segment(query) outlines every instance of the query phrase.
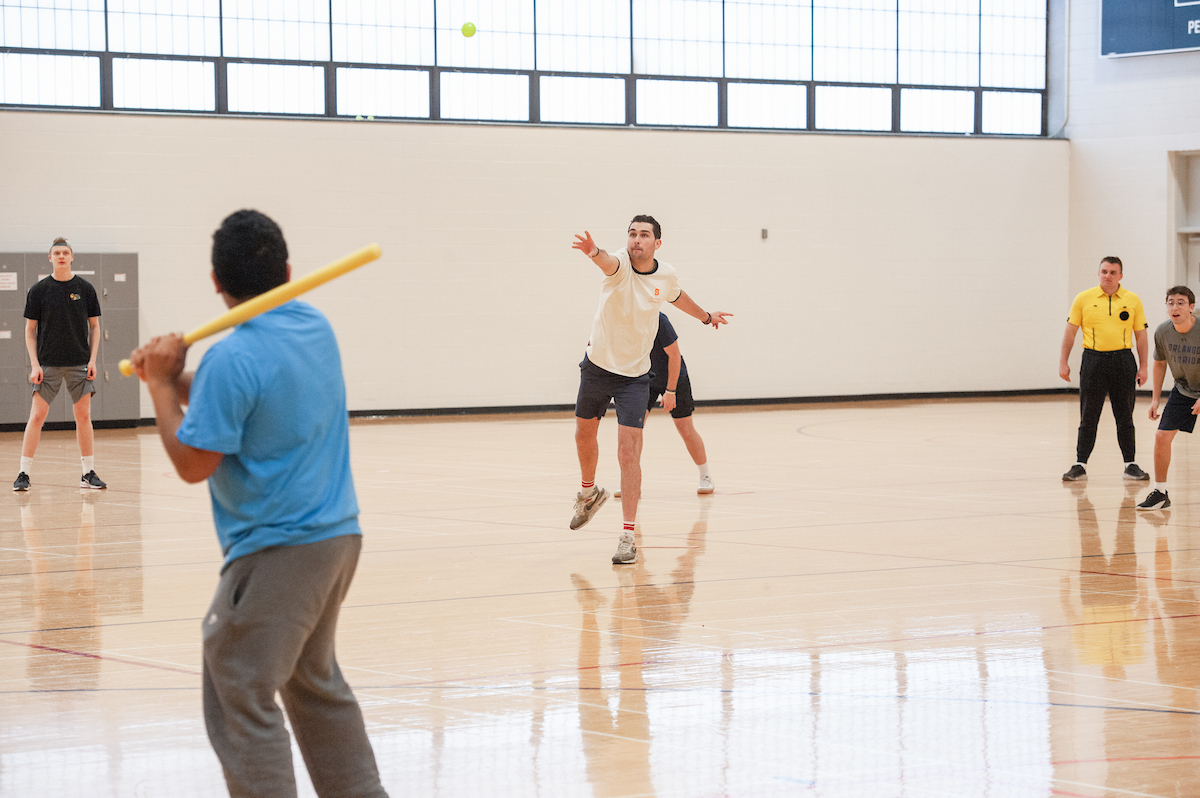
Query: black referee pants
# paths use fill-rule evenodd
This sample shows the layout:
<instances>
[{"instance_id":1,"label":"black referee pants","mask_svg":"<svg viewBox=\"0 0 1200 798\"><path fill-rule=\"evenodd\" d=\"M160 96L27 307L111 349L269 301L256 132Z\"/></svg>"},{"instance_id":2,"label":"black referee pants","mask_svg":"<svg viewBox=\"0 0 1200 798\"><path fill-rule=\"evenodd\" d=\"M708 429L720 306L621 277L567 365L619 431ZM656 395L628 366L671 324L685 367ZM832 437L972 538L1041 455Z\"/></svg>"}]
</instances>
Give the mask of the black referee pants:
<instances>
[{"instance_id":1,"label":"black referee pants","mask_svg":"<svg viewBox=\"0 0 1200 798\"><path fill-rule=\"evenodd\" d=\"M1077 462L1086 463L1095 445L1098 424L1106 396L1110 399L1117 430L1117 436L1124 462L1129 463L1135 461L1135 428L1132 420L1136 396L1136 383L1137 365L1132 351L1127 349L1105 352L1084 349L1080 372L1080 408L1081 418L1077 442Z\"/></svg>"}]
</instances>

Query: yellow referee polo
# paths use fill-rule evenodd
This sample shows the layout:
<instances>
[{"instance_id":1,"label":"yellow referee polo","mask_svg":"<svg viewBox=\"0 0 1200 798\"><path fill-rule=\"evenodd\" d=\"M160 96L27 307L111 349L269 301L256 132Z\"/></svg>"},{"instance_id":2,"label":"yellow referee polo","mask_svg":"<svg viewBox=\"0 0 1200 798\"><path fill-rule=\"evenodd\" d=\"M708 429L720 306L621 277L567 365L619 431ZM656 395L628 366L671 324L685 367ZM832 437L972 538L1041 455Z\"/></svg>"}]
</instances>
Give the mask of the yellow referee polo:
<instances>
[{"instance_id":1,"label":"yellow referee polo","mask_svg":"<svg viewBox=\"0 0 1200 798\"><path fill-rule=\"evenodd\" d=\"M1121 287L1110 297L1098 286L1079 293L1073 301L1068 318L1068 323L1083 328L1083 348L1099 351L1112 351L1132 348L1134 341L1134 331L1147 329L1148 325L1140 298L1131 291Z\"/></svg>"}]
</instances>

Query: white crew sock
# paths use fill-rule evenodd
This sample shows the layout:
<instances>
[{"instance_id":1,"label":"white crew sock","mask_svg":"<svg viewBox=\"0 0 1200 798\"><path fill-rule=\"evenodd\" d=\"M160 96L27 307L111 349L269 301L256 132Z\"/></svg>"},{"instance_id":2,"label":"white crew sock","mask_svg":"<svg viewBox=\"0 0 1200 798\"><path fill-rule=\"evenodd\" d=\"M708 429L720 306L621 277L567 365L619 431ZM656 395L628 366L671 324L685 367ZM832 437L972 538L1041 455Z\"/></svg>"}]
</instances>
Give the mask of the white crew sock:
<instances>
[{"instance_id":1,"label":"white crew sock","mask_svg":"<svg viewBox=\"0 0 1200 798\"><path fill-rule=\"evenodd\" d=\"M707 463L698 465L699 475L701 479L708 478L711 476L710 473L709 468Z\"/></svg>"},{"instance_id":2,"label":"white crew sock","mask_svg":"<svg viewBox=\"0 0 1200 798\"><path fill-rule=\"evenodd\" d=\"M1163 492L1164 494L1167 493L1167 482L1160 482L1156 481L1154 484L1154 489Z\"/></svg>"},{"instance_id":3,"label":"white crew sock","mask_svg":"<svg viewBox=\"0 0 1200 798\"><path fill-rule=\"evenodd\" d=\"M88 456L84 457L81 457L82 466L83 470L81 474L85 475L94 470L94 456Z\"/></svg>"},{"instance_id":4,"label":"white crew sock","mask_svg":"<svg viewBox=\"0 0 1200 798\"><path fill-rule=\"evenodd\" d=\"M20 471L32 476L32 470L33 458L22 456L20 459Z\"/></svg>"}]
</instances>

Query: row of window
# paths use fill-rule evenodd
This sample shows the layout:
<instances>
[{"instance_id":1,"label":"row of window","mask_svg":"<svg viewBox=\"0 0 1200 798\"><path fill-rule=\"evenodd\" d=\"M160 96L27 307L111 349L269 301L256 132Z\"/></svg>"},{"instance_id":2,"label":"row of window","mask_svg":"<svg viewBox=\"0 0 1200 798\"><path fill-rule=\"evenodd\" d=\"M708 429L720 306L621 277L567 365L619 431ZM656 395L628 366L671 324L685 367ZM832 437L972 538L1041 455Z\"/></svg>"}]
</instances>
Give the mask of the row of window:
<instances>
[{"instance_id":1,"label":"row of window","mask_svg":"<svg viewBox=\"0 0 1200 798\"><path fill-rule=\"evenodd\" d=\"M477 68L495 70L714 77L743 79L1040 89L1045 87L1046 0L287 0L106 0L51 0L0 0L0 47L272 60ZM476 32L466 37L460 28L470 22Z\"/></svg>"},{"instance_id":2,"label":"row of window","mask_svg":"<svg viewBox=\"0 0 1200 798\"><path fill-rule=\"evenodd\" d=\"M721 124L720 109L725 107L724 125L733 128L810 129L810 85L803 84L639 78L633 79L633 120L629 119L628 78L439 71L436 115L442 119L565 123L715 127ZM111 64L113 109L209 112L217 111L217 69L226 69L227 110L232 113L328 115L326 66L126 58L113 57ZM816 85L812 87L812 129L835 130L1041 135L1043 93L972 90ZM9 53L0 55L0 102L11 105L101 107L100 57ZM430 70L335 67L336 115L390 118L431 118L434 105Z\"/></svg>"},{"instance_id":3,"label":"row of window","mask_svg":"<svg viewBox=\"0 0 1200 798\"><path fill-rule=\"evenodd\" d=\"M753 128L1044 135L1046 0L0 0L0 105L179 111Z\"/></svg>"}]
</instances>

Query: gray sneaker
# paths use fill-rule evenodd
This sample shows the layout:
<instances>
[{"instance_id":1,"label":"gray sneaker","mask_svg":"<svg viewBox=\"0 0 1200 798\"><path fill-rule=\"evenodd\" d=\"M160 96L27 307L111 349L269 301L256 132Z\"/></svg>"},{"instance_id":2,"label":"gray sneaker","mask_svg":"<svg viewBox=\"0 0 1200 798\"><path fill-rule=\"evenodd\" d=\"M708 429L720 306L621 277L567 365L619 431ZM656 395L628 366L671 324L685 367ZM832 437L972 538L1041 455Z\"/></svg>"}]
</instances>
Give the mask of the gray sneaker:
<instances>
[{"instance_id":1,"label":"gray sneaker","mask_svg":"<svg viewBox=\"0 0 1200 798\"><path fill-rule=\"evenodd\" d=\"M29 476L25 472L21 471L13 484L13 491L29 491L31 485Z\"/></svg>"},{"instance_id":2,"label":"gray sneaker","mask_svg":"<svg viewBox=\"0 0 1200 798\"><path fill-rule=\"evenodd\" d=\"M616 552L611 559L614 564L631 564L636 562L637 558L637 549L632 536L622 535Z\"/></svg>"},{"instance_id":3,"label":"gray sneaker","mask_svg":"<svg viewBox=\"0 0 1200 798\"><path fill-rule=\"evenodd\" d=\"M607 499L609 494L603 487L597 487L594 493L589 497L585 498L582 492L578 493L574 508L574 514L570 524L570 529L576 530L587 524Z\"/></svg>"},{"instance_id":4,"label":"gray sneaker","mask_svg":"<svg viewBox=\"0 0 1200 798\"><path fill-rule=\"evenodd\" d=\"M1067 472L1063 474L1062 479L1065 482L1081 481L1087 479L1086 469L1081 465L1077 463L1070 468Z\"/></svg>"}]
</instances>

